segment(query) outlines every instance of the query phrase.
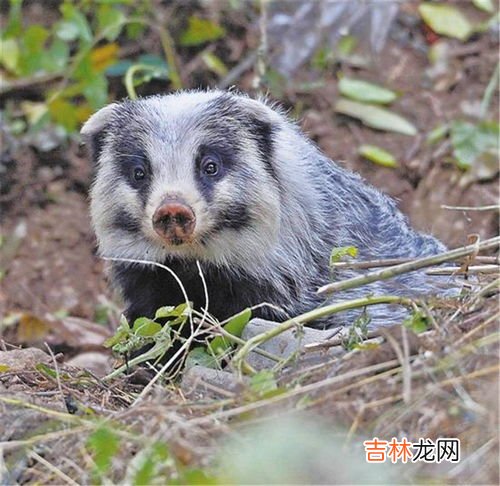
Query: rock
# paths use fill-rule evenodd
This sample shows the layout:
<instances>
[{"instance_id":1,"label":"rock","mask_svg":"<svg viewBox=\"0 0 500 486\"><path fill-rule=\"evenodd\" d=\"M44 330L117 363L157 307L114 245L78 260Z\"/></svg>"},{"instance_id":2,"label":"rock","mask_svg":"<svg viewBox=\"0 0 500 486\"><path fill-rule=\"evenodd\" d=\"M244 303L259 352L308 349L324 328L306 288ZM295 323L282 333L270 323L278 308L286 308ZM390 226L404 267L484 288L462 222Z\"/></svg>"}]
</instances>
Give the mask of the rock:
<instances>
[{"instance_id":1,"label":"rock","mask_svg":"<svg viewBox=\"0 0 500 486\"><path fill-rule=\"evenodd\" d=\"M187 396L200 395L206 396L223 397L231 396L239 390L242 384L233 373L223 371L198 365L190 368L185 371L181 382L181 388Z\"/></svg>"},{"instance_id":2,"label":"rock","mask_svg":"<svg viewBox=\"0 0 500 486\"><path fill-rule=\"evenodd\" d=\"M6 366L8 369L4 371L25 371L34 369L36 365L42 363L47 364L51 364L53 361L49 355L37 348L26 348L24 349L16 349L9 351L0 351L0 367Z\"/></svg>"},{"instance_id":3,"label":"rock","mask_svg":"<svg viewBox=\"0 0 500 486\"><path fill-rule=\"evenodd\" d=\"M112 360L108 353L98 352L85 352L77 355L70 359L66 363L67 365L90 370L95 376L102 377L113 371Z\"/></svg>"},{"instance_id":4,"label":"rock","mask_svg":"<svg viewBox=\"0 0 500 486\"><path fill-rule=\"evenodd\" d=\"M298 352L295 363L303 365L310 365L325 361L329 358L344 353L344 349L339 346L324 348L315 348L307 351L307 346L322 343L328 340L335 334L335 330L330 329L325 331L304 327L302 327L299 334L294 328L284 332L257 347L280 358L287 358ZM243 333L242 338L247 340L257 335L273 329L278 323L261 319L253 319L246 326ZM263 369L272 367L276 363L272 360L253 351L247 358L247 362L256 369Z\"/></svg>"}]
</instances>

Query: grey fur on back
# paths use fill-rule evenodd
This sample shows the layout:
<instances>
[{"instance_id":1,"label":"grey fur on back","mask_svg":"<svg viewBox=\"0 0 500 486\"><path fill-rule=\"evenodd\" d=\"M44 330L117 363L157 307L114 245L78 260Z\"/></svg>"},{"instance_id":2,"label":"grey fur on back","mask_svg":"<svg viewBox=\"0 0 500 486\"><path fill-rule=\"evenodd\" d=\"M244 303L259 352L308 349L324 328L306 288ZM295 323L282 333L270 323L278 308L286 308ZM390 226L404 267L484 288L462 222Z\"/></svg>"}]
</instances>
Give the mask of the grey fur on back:
<instances>
[{"instance_id":1,"label":"grey fur on back","mask_svg":"<svg viewBox=\"0 0 500 486\"><path fill-rule=\"evenodd\" d=\"M263 317L280 319L287 315L294 316L323 304L324 300L315 293L318 288L326 283L356 275L355 271L329 272L329 257L334 247L356 246L359 260L427 256L446 250L444 245L431 236L419 233L413 229L391 199L327 158L282 112L264 101L257 101L235 93L210 91L206 92L185 92L110 105L93 116L81 131L91 146L96 166L96 175L91 194L92 218L102 256L150 260L171 266L194 296L195 305L202 305L196 266L198 259L211 285L210 311L221 319L247 306L268 302L283 309L284 314L262 310ZM168 248L155 240L149 226L150 215L162 194L175 189L188 198L196 211L200 229L200 239L187 248ZM141 265L113 264L113 279L126 298L130 317L153 313L155 306L164 299L163 305L180 303L168 301L168 294L178 301L178 294L164 276ZM380 295L418 296L436 292L435 282L421 271L334 295L330 301L357 298L371 294ZM211 143L233 151L234 167L227 177L209 189L196 179L197 174L192 167L199 146ZM147 195L129 187L122 179L120 157L133 157L137 147L141 147L141 157L151 161L151 179ZM403 314L400 308L381 305L369 308L372 327L399 322ZM316 323L323 327L351 324L362 311L350 311Z\"/></svg>"}]
</instances>

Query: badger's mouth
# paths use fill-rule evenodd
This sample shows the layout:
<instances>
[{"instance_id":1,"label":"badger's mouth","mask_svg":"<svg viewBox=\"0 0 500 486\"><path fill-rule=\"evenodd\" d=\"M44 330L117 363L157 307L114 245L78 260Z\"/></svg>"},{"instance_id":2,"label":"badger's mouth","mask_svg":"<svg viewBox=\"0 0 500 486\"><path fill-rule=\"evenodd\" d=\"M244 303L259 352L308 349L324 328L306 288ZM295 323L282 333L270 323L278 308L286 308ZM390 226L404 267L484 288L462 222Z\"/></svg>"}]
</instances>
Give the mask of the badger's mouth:
<instances>
[{"instance_id":1,"label":"badger's mouth","mask_svg":"<svg viewBox=\"0 0 500 486\"><path fill-rule=\"evenodd\" d=\"M163 239L163 240L167 246L173 246L177 247L188 244L192 243L192 239L186 239L175 237L173 237L168 239L164 238Z\"/></svg>"}]
</instances>

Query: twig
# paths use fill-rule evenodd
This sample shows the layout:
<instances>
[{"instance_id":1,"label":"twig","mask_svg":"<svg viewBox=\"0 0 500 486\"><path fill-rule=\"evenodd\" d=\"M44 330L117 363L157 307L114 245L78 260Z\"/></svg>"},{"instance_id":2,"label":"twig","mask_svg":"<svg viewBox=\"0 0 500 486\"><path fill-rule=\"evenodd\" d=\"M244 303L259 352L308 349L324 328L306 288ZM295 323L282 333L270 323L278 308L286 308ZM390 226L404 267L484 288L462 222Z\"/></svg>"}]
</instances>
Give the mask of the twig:
<instances>
[{"instance_id":1,"label":"twig","mask_svg":"<svg viewBox=\"0 0 500 486\"><path fill-rule=\"evenodd\" d=\"M469 339L474 335L480 331L484 330L487 326L493 322L497 323L500 316L500 312L498 312L493 315L480 324L476 326L470 331L453 344L453 347L458 348Z\"/></svg>"},{"instance_id":2,"label":"twig","mask_svg":"<svg viewBox=\"0 0 500 486\"><path fill-rule=\"evenodd\" d=\"M480 289L480 290L476 296L476 300L477 300L486 296L495 289L495 290L499 290L500 286L500 279L495 279L497 280L494 280L484 287Z\"/></svg>"},{"instance_id":3,"label":"twig","mask_svg":"<svg viewBox=\"0 0 500 486\"><path fill-rule=\"evenodd\" d=\"M182 353L188 350L192 343L194 339L198 334L201 327L200 324L196 329L183 344L179 349L162 367L158 372L144 388L133 403L132 403L131 407L133 407L140 403L149 392L154 385L158 380L178 358Z\"/></svg>"},{"instance_id":4,"label":"twig","mask_svg":"<svg viewBox=\"0 0 500 486\"><path fill-rule=\"evenodd\" d=\"M404 403L407 405L411 403L411 368L409 360L409 347L406 333L406 329L403 325L401 328L403 335L403 340L404 352L401 348L397 340L385 329L381 329L381 333L387 341L392 347L396 355L401 366L402 372L403 390L402 394Z\"/></svg>"},{"instance_id":5,"label":"twig","mask_svg":"<svg viewBox=\"0 0 500 486\"><path fill-rule=\"evenodd\" d=\"M74 486L78 486L78 483L73 480L58 468L45 459L35 452L36 451L30 450L27 454L30 458L35 460L47 468L51 472L59 478L69 484Z\"/></svg>"},{"instance_id":6,"label":"twig","mask_svg":"<svg viewBox=\"0 0 500 486\"><path fill-rule=\"evenodd\" d=\"M257 50L256 67L256 74L253 81L253 88L260 91L262 90L266 73L267 63L268 40L267 37L268 9L268 4L269 0L260 0L259 4L260 6L260 19L259 23L260 31L260 43Z\"/></svg>"},{"instance_id":7,"label":"twig","mask_svg":"<svg viewBox=\"0 0 500 486\"><path fill-rule=\"evenodd\" d=\"M224 89L231 85L245 72L252 68L256 61L257 57L257 51L253 51L247 55L247 56L228 72L228 74L217 84L217 88Z\"/></svg>"},{"instance_id":8,"label":"twig","mask_svg":"<svg viewBox=\"0 0 500 486\"><path fill-rule=\"evenodd\" d=\"M329 339L319 342L315 343L311 343L304 345L303 349L306 351L314 351L318 349L328 348L341 345L346 339L351 328L349 327L342 328L338 328L338 332L333 336ZM378 330L372 330L367 333L366 338L363 342L368 342L374 338L380 337L380 329Z\"/></svg>"},{"instance_id":9,"label":"twig","mask_svg":"<svg viewBox=\"0 0 500 486\"><path fill-rule=\"evenodd\" d=\"M423 299L420 303L421 308L423 309L427 318L428 318L432 325L434 329L438 331L439 333L443 333L441 327L437 322L429 307L426 302Z\"/></svg>"},{"instance_id":10,"label":"twig","mask_svg":"<svg viewBox=\"0 0 500 486\"><path fill-rule=\"evenodd\" d=\"M495 255L497 256L477 256L474 258L474 262L488 264L495 264L500 265L500 255Z\"/></svg>"},{"instance_id":11,"label":"twig","mask_svg":"<svg viewBox=\"0 0 500 486\"><path fill-rule=\"evenodd\" d=\"M366 269L380 267L392 266L410 261L413 259L405 258L394 258L392 259L380 259L368 261L360 261L332 262L330 265L331 268Z\"/></svg>"},{"instance_id":12,"label":"twig","mask_svg":"<svg viewBox=\"0 0 500 486\"><path fill-rule=\"evenodd\" d=\"M55 373L56 375L56 381L62 402L63 405L66 409L67 407L65 396L62 388L59 369L56 358L52 350L46 341L45 343L44 341L45 346L47 349L52 359L53 364Z\"/></svg>"},{"instance_id":13,"label":"twig","mask_svg":"<svg viewBox=\"0 0 500 486\"><path fill-rule=\"evenodd\" d=\"M198 417L188 421L188 425L199 425L214 420L236 416L268 405L278 403L283 400L309 393L313 391L339 383L345 380L365 375L371 373L380 373L375 376L379 377L383 376L382 370L391 369L388 371L399 370L401 367L393 368L394 366L399 364L397 359L372 365L359 369L355 369L344 374L331 377L324 380L293 389L286 393L231 409L214 412L213 414L202 417Z\"/></svg>"},{"instance_id":14,"label":"twig","mask_svg":"<svg viewBox=\"0 0 500 486\"><path fill-rule=\"evenodd\" d=\"M389 279L402 274L457 259L475 252L479 249L484 250L497 247L500 243L500 237L495 237L476 244L471 245L428 257L419 258L413 261L390 267L386 269L369 273L365 275L358 276L341 281L328 284L318 289L317 294L324 295L355 288L377 281Z\"/></svg>"},{"instance_id":15,"label":"twig","mask_svg":"<svg viewBox=\"0 0 500 486\"><path fill-rule=\"evenodd\" d=\"M18 91L24 91L29 89L38 87L40 85L45 85L59 80L63 78L63 73L49 73L51 74L39 75L28 78L22 78L7 82L2 82L0 85L0 97Z\"/></svg>"},{"instance_id":16,"label":"twig","mask_svg":"<svg viewBox=\"0 0 500 486\"><path fill-rule=\"evenodd\" d=\"M48 441L76 434L79 438L85 432L96 427L95 423L89 423L82 426L64 429L59 431L49 432L32 436L26 439L13 440L0 442L0 450L9 451L28 446L44 441Z\"/></svg>"},{"instance_id":17,"label":"twig","mask_svg":"<svg viewBox=\"0 0 500 486\"><path fill-rule=\"evenodd\" d=\"M173 88L177 90L182 89L183 85L182 81L179 74L177 56L174 47L174 43L167 28L163 25L157 24L155 28L159 34L161 45L168 63L169 71L169 76L172 83Z\"/></svg>"},{"instance_id":18,"label":"twig","mask_svg":"<svg viewBox=\"0 0 500 486\"><path fill-rule=\"evenodd\" d=\"M496 205L476 206L455 206L441 205L442 210L443 209L452 210L473 211L487 211L494 210L499 211L500 209L500 205Z\"/></svg>"},{"instance_id":19,"label":"twig","mask_svg":"<svg viewBox=\"0 0 500 486\"><path fill-rule=\"evenodd\" d=\"M480 106L480 118L483 119L485 118L494 93L498 85L500 72L500 64L498 61L496 67L488 84L485 90Z\"/></svg>"},{"instance_id":20,"label":"twig","mask_svg":"<svg viewBox=\"0 0 500 486\"><path fill-rule=\"evenodd\" d=\"M467 274L491 274L500 272L500 265L477 265L475 266L471 266L464 270L462 267L454 266L456 267L450 267L434 268L426 270L426 274L431 275L444 275Z\"/></svg>"},{"instance_id":21,"label":"twig","mask_svg":"<svg viewBox=\"0 0 500 486\"><path fill-rule=\"evenodd\" d=\"M458 464L451 469L447 474L447 478L453 480L453 478L457 478L460 483L458 476L462 474L468 469L475 470L480 463L479 462L480 458L490 451L489 450L495 447L497 443L497 437L493 437L483 444L483 445L473 452L468 454L467 457Z\"/></svg>"}]
</instances>

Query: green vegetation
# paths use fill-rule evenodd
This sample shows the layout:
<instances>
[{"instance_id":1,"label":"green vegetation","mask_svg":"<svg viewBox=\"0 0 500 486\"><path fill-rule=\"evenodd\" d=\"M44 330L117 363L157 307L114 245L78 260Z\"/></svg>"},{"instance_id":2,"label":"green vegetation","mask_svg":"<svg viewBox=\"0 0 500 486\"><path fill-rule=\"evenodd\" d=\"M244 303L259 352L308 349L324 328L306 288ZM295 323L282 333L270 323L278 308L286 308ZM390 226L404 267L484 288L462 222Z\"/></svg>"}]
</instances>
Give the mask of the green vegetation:
<instances>
[{"instance_id":1,"label":"green vegetation","mask_svg":"<svg viewBox=\"0 0 500 486\"><path fill-rule=\"evenodd\" d=\"M66 136L76 132L81 124L95 111L110 101L115 96L114 79L121 79L128 95L133 98L137 96L136 88L153 80L163 80L164 88L179 89L183 86L177 70L174 44L165 24L155 17L153 3L149 0L64 0L59 7L58 20L47 25L35 24L28 25L22 14L22 0L11 0L7 24L0 34L0 67L4 70L1 92L5 94L41 87L43 101L26 101L21 103L22 116L7 103L7 116L14 133L36 132L48 125L55 125L63 129ZM200 47L223 36L225 29L211 21L194 15L188 18L188 25L179 34L178 45L185 47ZM141 38L150 33L160 42L163 51L162 55L134 53ZM204 57L209 68L222 74L227 71L224 64L215 54L207 52Z\"/></svg>"}]
</instances>

